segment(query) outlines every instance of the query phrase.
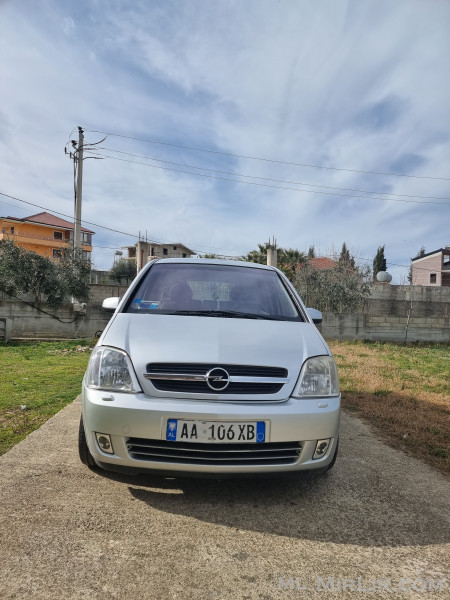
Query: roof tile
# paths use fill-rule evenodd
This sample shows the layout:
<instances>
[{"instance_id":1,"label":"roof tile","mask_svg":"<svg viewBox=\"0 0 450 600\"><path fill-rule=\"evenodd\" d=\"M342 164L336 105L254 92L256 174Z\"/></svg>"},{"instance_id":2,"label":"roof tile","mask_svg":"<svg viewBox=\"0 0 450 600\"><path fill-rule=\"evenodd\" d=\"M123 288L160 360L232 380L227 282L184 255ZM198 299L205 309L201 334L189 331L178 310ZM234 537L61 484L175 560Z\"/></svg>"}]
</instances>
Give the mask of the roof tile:
<instances>
[{"instance_id":1,"label":"roof tile","mask_svg":"<svg viewBox=\"0 0 450 600\"><path fill-rule=\"evenodd\" d=\"M26 222L40 223L40 224L74 230L74 224L71 222L51 214L47 212L41 212L21 219L19 220ZM82 227L81 228L82 231L90 233L95 233L87 228Z\"/></svg>"},{"instance_id":2,"label":"roof tile","mask_svg":"<svg viewBox=\"0 0 450 600\"><path fill-rule=\"evenodd\" d=\"M337 262L336 262L331 259L327 257L318 257L314 258L310 258L307 262L313 269L320 270L324 270L336 268L338 266Z\"/></svg>"}]
</instances>

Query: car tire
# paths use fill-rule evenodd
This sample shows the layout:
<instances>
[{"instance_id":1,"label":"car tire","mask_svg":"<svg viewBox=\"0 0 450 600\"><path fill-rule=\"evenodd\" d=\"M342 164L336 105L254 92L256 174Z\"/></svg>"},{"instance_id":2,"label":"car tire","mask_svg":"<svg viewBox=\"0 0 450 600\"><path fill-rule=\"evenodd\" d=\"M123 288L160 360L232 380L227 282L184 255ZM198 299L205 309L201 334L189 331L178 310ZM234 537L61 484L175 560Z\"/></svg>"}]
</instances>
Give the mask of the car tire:
<instances>
[{"instance_id":1,"label":"car tire","mask_svg":"<svg viewBox=\"0 0 450 600\"><path fill-rule=\"evenodd\" d=\"M86 437L83 420L81 415L79 427L78 444L79 456L82 463L91 468L95 466L95 462L89 450L87 443Z\"/></svg>"},{"instance_id":2,"label":"car tire","mask_svg":"<svg viewBox=\"0 0 450 600\"><path fill-rule=\"evenodd\" d=\"M331 470L333 467L336 461L338 455L339 445L339 436L337 440L335 452L332 460L328 466L327 467L327 472Z\"/></svg>"}]
</instances>

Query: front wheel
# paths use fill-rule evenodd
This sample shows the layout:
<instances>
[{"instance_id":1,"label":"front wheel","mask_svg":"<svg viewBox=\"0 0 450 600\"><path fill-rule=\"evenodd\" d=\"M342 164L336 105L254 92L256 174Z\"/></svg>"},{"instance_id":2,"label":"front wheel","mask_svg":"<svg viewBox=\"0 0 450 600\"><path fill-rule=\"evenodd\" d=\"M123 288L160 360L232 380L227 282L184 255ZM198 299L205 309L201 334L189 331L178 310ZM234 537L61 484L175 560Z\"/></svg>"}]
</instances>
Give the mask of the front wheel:
<instances>
[{"instance_id":1,"label":"front wheel","mask_svg":"<svg viewBox=\"0 0 450 600\"><path fill-rule=\"evenodd\" d=\"M95 466L95 462L90 452L87 444L86 437L83 420L83 417L81 416L80 420L78 440L78 444L79 456L82 463L91 468Z\"/></svg>"},{"instance_id":2,"label":"front wheel","mask_svg":"<svg viewBox=\"0 0 450 600\"><path fill-rule=\"evenodd\" d=\"M336 461L338 453L339 445L339 436L337 440L335 452L332 460L328 466L326 468L327 471L330 471L333 467Z\"/></svg>"}]
</instances>

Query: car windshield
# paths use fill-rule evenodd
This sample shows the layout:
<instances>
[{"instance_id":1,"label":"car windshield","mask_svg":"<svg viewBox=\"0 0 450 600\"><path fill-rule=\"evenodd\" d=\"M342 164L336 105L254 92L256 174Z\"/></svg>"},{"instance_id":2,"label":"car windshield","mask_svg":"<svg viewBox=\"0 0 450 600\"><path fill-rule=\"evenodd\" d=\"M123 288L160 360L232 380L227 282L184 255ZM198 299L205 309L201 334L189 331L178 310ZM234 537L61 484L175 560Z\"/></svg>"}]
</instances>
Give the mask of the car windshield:
<instances>
[{"instance_id":1,"label":"car windshield","mask_svg":"<svg viewBox=\"0 0 450 600\"><path fill-rule=\"evenodd\" d=\"M147 272L127 303L123 312L145 314L167 314L190 315L210 317L248 318L303 321L302 317L277 272L272 270L236 265L219 265L206 263L155 263Z\"/></svg>"}]
</instances>

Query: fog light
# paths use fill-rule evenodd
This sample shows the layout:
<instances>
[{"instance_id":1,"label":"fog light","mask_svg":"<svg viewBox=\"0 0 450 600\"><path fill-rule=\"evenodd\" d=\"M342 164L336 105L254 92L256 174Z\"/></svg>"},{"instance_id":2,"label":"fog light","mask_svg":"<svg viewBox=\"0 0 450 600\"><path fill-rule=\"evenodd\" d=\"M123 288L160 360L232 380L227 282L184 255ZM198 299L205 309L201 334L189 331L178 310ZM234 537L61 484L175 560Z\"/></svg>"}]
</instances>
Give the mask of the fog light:
<instances>
[{"instance_id":1,"label":"fog light","mask_svg":"<svg viewBox=\"0 0 450 600\"><path fill-rule=\"evenodd\" d=\"M98 432L95 433L98 445L102 451L109 454L113 454L114 452L112 445L112 443L109 435L108 434L100 433L96 433Z\"/></svg>"},{"instance_id":2,"label":"fog light","mask_svg":"<svg viewBox=\"0 0 450 600\"><path fill-rule=\"evenodd\" d=\"M315 451L313 456L313 460L316 459L322 458L327 453L330 443L330 439L326 439L324 440L318 440L317 442Z\"/></svg>"}]
</instances>

